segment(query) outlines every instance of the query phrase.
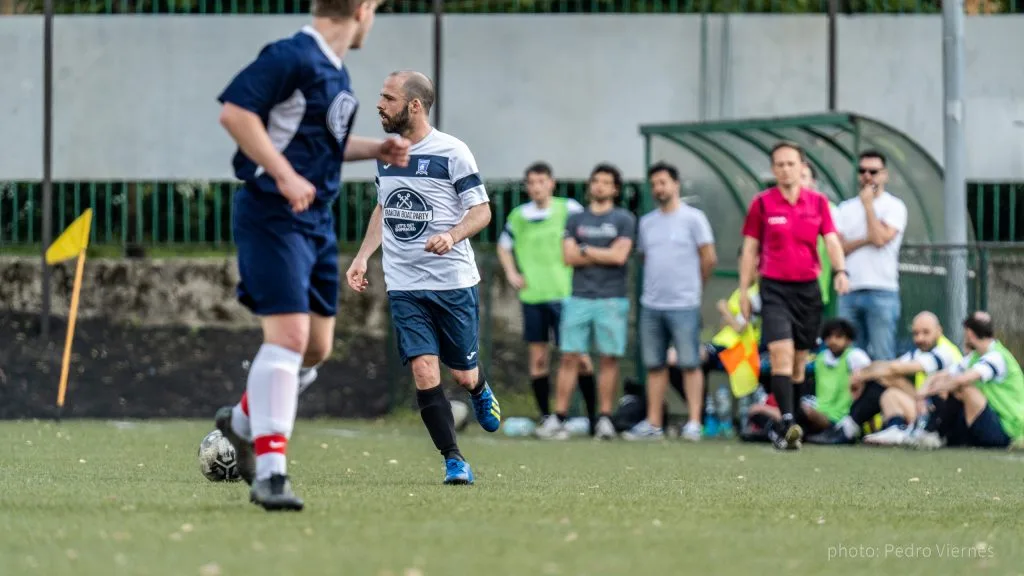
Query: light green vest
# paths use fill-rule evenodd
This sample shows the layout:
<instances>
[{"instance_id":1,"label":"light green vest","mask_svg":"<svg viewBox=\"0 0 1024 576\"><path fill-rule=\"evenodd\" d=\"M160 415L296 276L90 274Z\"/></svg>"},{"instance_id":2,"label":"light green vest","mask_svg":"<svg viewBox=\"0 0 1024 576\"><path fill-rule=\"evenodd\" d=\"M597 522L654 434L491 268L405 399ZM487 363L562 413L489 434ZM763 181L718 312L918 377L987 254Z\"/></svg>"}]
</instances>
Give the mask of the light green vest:
<instances>
[{"instance_id":1,"label":"light green vest","mask_svg":"<svg viewBox=\"0 0 1024 576\"><path fill-rule=\"evenodd\" d=\"M825 360L825 352L818 353L815 358L814 363L815 393L817 404L817 411L825 415L831 422L836 422L848 414L853 403L853 399L849 389L850 373L847 360L849 354L853 347L848 347L839 358L835 366L828 366Z\"/></svg>"},{"instance_id":2,"label":"light green vest","mask_svg":"<svg viewBox=\"0 0 1024 576\"><path fill-rule=\"evenodd\" d=\"M741 338L741 334L737 333L732 327L727 325L720 330L712 339L712 343L727 349L735 345ZM727 302L727 308L730 314L734 317L740 314L740 294L739 289L735 289ZM760 343L761 327L761 319L760 315L753 315L748 326L752 333L752 338L756 343ZM748 289L748 297L752 298L759 292L759 287L756 283Z\"/></svg>"},{"instance_id":3,"label":"light green vest","mask_svg":"<svg viewBox=\"0 0 1024 576\"><path fill-rule=\"evenodd\" d=\"M525 218L520 206L510 214L508 222L513 235L513 248L519 270L525 281L525 288L519 291L519 298L523 303L532 304L562 300L571 296L572 282L572 268L564 263L562 248L562 242L569 213L567 199L555 197L550 200L547 218L537 221L532 221Z\"/></svg>"},{"instance_id":4,"label":"light green vest","mask_svg":"<svg viewBox=\"0 0 1024 576\"><path fill-rule=\"evenodd\" d=\"M1024 436L1024 374L1019 364L1010 352L998 340L993 343L990 351L996 351L1004 360L1008 371L1001 379L988 382L979 382L977 386L998 416L1004 432L1012 439L1017 439ZM972 367L983 357L975 351L968 356L968 368Z\"/></svg>"}]
</instances>

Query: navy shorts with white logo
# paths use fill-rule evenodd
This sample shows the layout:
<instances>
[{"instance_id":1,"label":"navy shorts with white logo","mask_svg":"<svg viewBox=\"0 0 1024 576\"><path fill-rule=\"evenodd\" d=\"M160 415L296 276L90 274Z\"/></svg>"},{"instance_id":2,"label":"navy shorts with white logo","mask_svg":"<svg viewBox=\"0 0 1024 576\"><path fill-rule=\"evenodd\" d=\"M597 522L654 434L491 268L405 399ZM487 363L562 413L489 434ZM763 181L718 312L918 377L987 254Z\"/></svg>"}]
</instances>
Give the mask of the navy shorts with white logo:
<instances>
[{"instance_id":1,"label":"navy shorts with white logo","mask_svg":"<svg viewBox=\"0 0 1024 576\"><path fill-rule=\"evenodd\" d=\"M418 356L437 355L443 364L454 370L471 370L477 366L479 354L478 344L479 328L479 297L478 286L466 288L436 291L430 290L388 291L388 295L393 324L397 339L398 349L403 365Z\"/></svg>"},{"instance_id":2,"label":"navy shorts with white logo","mask_svg":"<svg viewBox=\"0 0 1024 576\"><path fill-rule=\"evenodd\" d=\"M232 216L233 236L236 245L240 279L237 290L240 302L258 316L311 312L321 316L332 317L336 314L339 288L338 248L331 212L328 208L315 207L297 216L290 213L285 201L261 196L244 188L235 193Z\"/></svg>"}]
</instances>

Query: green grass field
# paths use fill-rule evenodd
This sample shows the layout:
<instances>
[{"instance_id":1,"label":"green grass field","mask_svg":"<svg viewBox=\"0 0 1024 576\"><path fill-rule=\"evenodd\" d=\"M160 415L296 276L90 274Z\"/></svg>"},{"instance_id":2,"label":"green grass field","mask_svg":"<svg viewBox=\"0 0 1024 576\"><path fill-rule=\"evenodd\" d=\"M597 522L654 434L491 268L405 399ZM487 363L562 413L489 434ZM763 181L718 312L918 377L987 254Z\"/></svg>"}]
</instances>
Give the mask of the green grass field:
<instances>
[{"instance_id":1,"label":"green grass field","mask_svg":"<svg viewBox=\"0 0 1024 576\"><path fill-rule=\"evenodd\" d=\"M245 484L213 484L200 476L195 456L200 439L211 428L208 422L159 421L138 423L84 422L0 422L0 440L6 448L0 463L0 575L96 575L430 575L865 574L1024 574L1021 537L1023 460L1015 454L956 451L921 453L887 449L806 447L801 453L774 453L766 446L715 440L689 446L677 441L641 445L580 440L557 444L492 436L472 429L461 444L478 477L475 487L441 486L442 465L422 427L407 423L300 422L292 443L290 471L307 507L303 513L270 515L248 503Z\"/></svg>"}]
</instances>

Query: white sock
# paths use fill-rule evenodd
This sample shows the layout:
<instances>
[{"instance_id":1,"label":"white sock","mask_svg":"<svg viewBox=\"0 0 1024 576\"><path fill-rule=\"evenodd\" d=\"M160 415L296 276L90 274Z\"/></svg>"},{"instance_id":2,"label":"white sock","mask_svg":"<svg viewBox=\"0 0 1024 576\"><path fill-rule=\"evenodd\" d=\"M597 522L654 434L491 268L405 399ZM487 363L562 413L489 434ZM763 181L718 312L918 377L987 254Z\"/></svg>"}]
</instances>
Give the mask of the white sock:
<instances>
[{"instance_id":1,"label":"white sock","mask_svg":"<svg viewBox=\"0 0 1024 576\"><path fill-rule=\"evenodd\" d=\"M251 426L256 452L256 479L263 480L274 474L287 474L286 461L287 442L293 429L297 406L298 376L302 361L301 354L273 344L263 344L257 354L250 369L247 384L247 393Z\"/></svg>"},{"instance_id":2,"label":"white sock","mask_svg":"<svg viewBox=\"0 0 1024 576\"><path fill-rule=\"evenodd\" d=\"M841 430L842 430L845 436L850 439L855 438L858 434L860 428L850 416L845 416L835 425Z\"/></svg>"},{"instance_id":3,"label":"white sock","mask_svg":"<svg viewBox=\"0 0 1024 576\"><path fill-rule=\"evenodd\" d=\"M300 395L311 385L315 382L318 376L318 370L319 364L311 367L303 367L299 370L298 377L298 390L297 394Z\"/></svg>"},{"instance_id":4,"label":"white sock","mask_svg":"<svg viewBox=\"0 0 1024 576\"><path fill-rule=\"evenodd\" d=\"M234 432L242 438L248 440L253 440L249 416L243 411L240 403L234 406L232 413L231 426ZM320 364L310 367L301 367L298 375L299 383L297 394L299 397L318 378L318 368Z\"/></svg>"},{"instance_id":5,"label":"white sock","mask_svg":"<svg viewBox=\"0 0 1024 576\"><path fill-rule=\"evenodd\" d=\"M249 417L243 412L241 404L239 403L234 406L232 411L231 426L232 430L240 437L246 440L252 441L252 434Z\"/></svg>"}]
</instances>

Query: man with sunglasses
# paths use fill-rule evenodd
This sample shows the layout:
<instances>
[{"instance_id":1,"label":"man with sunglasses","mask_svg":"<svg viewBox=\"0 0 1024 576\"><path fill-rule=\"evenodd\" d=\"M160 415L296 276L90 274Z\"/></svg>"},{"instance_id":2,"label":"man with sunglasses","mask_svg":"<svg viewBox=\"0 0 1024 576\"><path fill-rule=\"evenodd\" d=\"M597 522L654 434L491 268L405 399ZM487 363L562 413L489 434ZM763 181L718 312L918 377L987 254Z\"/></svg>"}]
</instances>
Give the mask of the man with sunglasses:
<instances>
[{"instance_id":1,"label":"man with sunglasses","mask_svg":"<svg viewBox=\"0 0 1024 576\"><path fill-rule=\"evenodd\" d=\"M901 200L884 189L888 179L887 158L880 151L868 150L860 153L858 168L861 190L858 196L841 203L837 210L836 225L842 241L848 271L850 292L839 299L838 314L855 324L858 337L857 346L866 350L873 360L891 360L895 358L895 337L901 309L899 290L899 254L907 219L907 208Z\"/></svg>"}]
</instances>

